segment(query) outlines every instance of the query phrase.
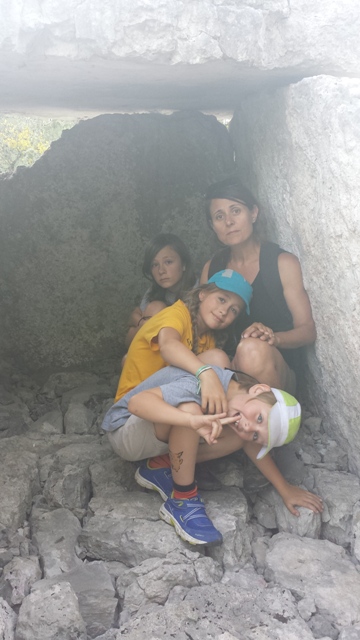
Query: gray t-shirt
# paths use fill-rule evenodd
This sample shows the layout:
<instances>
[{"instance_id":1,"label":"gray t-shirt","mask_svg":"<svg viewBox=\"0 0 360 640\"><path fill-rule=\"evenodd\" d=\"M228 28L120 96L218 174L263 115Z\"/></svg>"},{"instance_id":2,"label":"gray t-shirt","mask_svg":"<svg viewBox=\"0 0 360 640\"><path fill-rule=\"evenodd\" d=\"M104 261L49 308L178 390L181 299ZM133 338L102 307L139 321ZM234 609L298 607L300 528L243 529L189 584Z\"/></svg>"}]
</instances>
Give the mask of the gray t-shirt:
<instances>
[{"instance_id":1,"label":"gray t-shirt","mask_svg":"<svg viewBox=\"0 0 360 640\"><path fill-rule=\"evenodd\" d=\"M157 387L160 387L164 401L170 405L175 407L184 402L195 402L200 405L201 403L201 395L198 391L198 381L195 376L177 367L168 366L159 370L125 395L115 404L110 409L106 414L102 426L103 431L113 431L124 425L131 414L128 410L128 403L131 397L142 391ZM212 367L217 374L226 393L230 380L236 375L232 371L215 366Z\"/></svg>"},{"instance_id":2,"label":"gray t-shirt","mask_svg":"<svg viewBox=\"0 0 360 640\"><path fill-rule=\"evenodd\" d=\"M175 303L177 298L175 293L165 290L165 303L169 306ZM150 287L145 293L139 305L140 308L143 313L145 309L146 308L150 301L149 302Z\"/></svg>"}]
</instances>

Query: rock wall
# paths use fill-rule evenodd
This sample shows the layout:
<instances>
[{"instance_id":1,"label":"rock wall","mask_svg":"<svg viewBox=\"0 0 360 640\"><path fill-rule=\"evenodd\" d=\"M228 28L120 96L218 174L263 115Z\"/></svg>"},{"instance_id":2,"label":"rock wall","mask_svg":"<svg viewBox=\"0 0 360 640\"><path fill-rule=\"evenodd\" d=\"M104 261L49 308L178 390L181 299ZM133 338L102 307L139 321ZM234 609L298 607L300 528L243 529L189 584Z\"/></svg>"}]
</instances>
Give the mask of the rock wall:
<instances>
[{"instance_id":1,"label":"rock wall","mask_svg":"<svg viewBox=\"0 0 360 640\"><path fill-rule=\"evenodd\" d=\"M301 259L306 287L310 296L319 337L314 348L309 349L309 370L308 383L310 398L320 414L327 417L327 431L342 444L349 454L350 465L360 475L360 431L358 425L358 406L360 337L358 326L360 315L360 188L359 184L360 164L360 80L321 76L304 80L287 88L255 96L244 101L233 120L231 130L237 154L239 173L257 193L269 222L269 234L280 241L282 246L294 252Z\"/></svg>"},{"instance_id":2,"label":"rock wall","mask_svg":"<svg viewBox=\"0 0 360 640\"><path fill-rule=\"evenodd\" d=\"M0 352L31 368L69 366L121 355L121 342L129 312L148 286L141 274L141 266L146 242L162 230L179 234L189 247L199 269L213 251L213 236L206 226L202 203L202 194L209 183L233 170L233 151L226 128L213 117L197 113L177 113L171 116L151 115L113 115L82 122L62 136L31 169L19 169L12 178L0 180L0 214L2 221L0 244L1 279L0 284L1 329Z\"/></svg>"},{"instance_id":3,"label":"rock wall","mask_svg":"<svg viewBox=\"0 0 360 640\"><path fill-rule=\"evenodd\" d=\"M327 0L246 0L158 0L154 2L143 0L102 1L46 0L3 0L0 6L0 69L1 109L44 107L107 111L146 108L231 108L245 92L265 84L283 82L318 73L358 74L360 18L357 0L344 0L340 3Z\"/></svg>"}]
</instances>

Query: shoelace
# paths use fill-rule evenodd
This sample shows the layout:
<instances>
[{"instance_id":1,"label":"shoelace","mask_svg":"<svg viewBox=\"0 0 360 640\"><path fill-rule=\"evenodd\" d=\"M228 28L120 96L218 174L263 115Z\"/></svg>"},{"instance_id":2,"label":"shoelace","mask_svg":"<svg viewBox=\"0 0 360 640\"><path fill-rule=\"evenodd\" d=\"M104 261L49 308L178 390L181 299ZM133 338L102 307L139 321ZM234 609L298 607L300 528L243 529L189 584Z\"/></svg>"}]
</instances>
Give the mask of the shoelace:
<instances>
[{"instance_id":1,"label":"shoelace","mask_svg":"<svg viewBox=\"0 0 360 640\"><path fill-rule=\"evenodd\" d=\"M204 519L209 520L209 519L205 512L205 507L202 503L198 505L194 506L193 509L182 516L183 521L187 521L200 518Z\"/></svg>"}]
</instances>

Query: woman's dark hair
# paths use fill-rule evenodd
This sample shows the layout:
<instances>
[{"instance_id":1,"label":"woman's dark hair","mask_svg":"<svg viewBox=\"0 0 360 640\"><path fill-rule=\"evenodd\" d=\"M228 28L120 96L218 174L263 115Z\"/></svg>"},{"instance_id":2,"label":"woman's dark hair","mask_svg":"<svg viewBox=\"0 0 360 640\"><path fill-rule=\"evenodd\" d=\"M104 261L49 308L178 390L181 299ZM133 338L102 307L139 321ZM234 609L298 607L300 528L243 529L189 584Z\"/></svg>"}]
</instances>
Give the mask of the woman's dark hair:
<instances>
[{"instance_id":1,"label":"woman's dark hair","mask_svg":"<svg viewBox=\"0 0 360 640\"><path fill-rule=\"evenodd\" d=\"M152 274L152 264L155 257L164 247L169 246L178 254L184 268L183 275L179 284L179 289L176 294L177 299L182 298L188 290L195 286L196 278L191 257L189 251L184 243L179 237L174 234L168 233L163 233L156 236L149 244L146 249L142 269L143 274L152 284L147 299L149 302L156 300L166 302L166 289L164 289L154 281Z\"/></svg>"},{"instance_id":2,"label":"woman's dark hair","mask_svg":"<svg viewBox=\"0 0 360 640\"><path fill-rule=\"evenodd\" d=\"M233 177L212 184L208 188L205 195L205 209L207 221L212 230L212 221L210 211L211 200L216 199L226 199L244 204L251 210L255 206L259 207L257 201L249 189L243 185ZM256 221L254 225L254 231L256 226Z\"/></svg>"}]
</instances>

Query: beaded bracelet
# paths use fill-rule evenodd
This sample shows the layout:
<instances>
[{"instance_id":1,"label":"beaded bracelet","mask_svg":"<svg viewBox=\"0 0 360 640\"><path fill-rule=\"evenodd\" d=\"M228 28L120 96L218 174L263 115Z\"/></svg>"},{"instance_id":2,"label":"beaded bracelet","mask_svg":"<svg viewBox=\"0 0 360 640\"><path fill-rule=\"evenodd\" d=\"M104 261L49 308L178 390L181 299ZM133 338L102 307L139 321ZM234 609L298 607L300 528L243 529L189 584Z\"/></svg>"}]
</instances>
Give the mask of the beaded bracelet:
<instances>
[{"instance_id":1,"label":"beaded bracelet","mask_svg":"<svg viewBox=\"0 0 360 640\"><path fill-rule=\"evenodd\" d=\"M200 393L201 385L200 377L201 373L202 373L207 370L211 369L213 368L209 365L204 365L200 367L195 374L196 379L197 377L198 382L197 389L197 393Z\"/></svg>"}]
</instances>

